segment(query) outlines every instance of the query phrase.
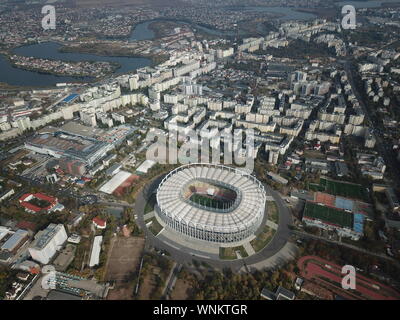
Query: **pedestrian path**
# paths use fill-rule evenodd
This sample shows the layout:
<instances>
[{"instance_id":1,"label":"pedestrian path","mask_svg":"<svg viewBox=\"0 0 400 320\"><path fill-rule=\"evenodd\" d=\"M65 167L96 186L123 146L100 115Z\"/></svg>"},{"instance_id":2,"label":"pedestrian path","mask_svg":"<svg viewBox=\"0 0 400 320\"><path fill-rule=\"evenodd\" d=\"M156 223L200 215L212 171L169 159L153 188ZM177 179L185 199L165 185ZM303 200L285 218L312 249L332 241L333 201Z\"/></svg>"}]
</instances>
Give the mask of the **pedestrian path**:
<instances>
[{"instance_id":1,"label":"pedestrian path","mask_svg":"<svg viewBox=\"0 0 400 320\"><path fill-rule=\"evenodd\" d=\"M150 212L144 215L144 221L148 220L149 219L154 217L155 216L155 212L153 211Z\"/></svg>"},{"instance_id":2,"label":"pedestrian path","mask_svg":"<svg viewBox=\"0 0 400 320\"><path fill-rule=\"evenodd\" d=\"M190 253L190 249L194 249L193 250L202 252L206 254L210 254L219 255L219 249L218 245L214 245L214 246L205 242L198 241L194 241L172 231L168 230L164 228L159 234L161 237L161 235L165 238L169 240L168 242L170 243L174 243L179 247L183 246L187 248L187 249Z\"/></svg>"},{"instance_id":3,"label":"pedestrian path","mask_svg":"<svg viewBox=\"0 0 400 320\"><path fill-rule=\"evenodd\" d=\"M287 242L283 248L278 252L274 255L262 261L247 266L251 270L255 270L273 269L279 267L292 260L295 259L298 254L298 249L294 243ZM238 271L241 273L247 273L248 271L244 266Z\"/></svg>"},{"instance_id":4,"label":"pedestrian path","mask_svg":"<svg viewBox=\"0 0 400 320\"><path fill-rule=\"evenodd\" d=\"M278 226L278 225L270 220L267 220L266 225L271 228L275 230L277 230Z\"/></svg>"},{"instance_id":5,"label":"pedestrian path","mask_svg":"<svg viewBox=\"0 0 400 320\"><path fill-rule=\"evenodd\" d=\"M248 255L249 256L250 256L256 253L254 249L250 243L251 242L247 242L243 244L243 246L246 251Z\"/></svg>"}]
</instances>

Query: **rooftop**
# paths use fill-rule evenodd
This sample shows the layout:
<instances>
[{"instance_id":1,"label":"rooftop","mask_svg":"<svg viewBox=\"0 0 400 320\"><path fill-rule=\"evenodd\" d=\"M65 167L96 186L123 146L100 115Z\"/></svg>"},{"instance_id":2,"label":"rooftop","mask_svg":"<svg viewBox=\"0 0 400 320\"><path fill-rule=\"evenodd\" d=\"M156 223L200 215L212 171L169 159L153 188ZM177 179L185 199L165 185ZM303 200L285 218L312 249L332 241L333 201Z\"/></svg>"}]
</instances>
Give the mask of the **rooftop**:
<instances>
[{"instance_id":1,"label":"rooftop","mask_svg":"<svg viewBox=\"0 0 400 320\"><path fill-rule=\"evenodd\" d=\"M39 250L43 249L54 237L61 228L65 227L61 224L50 224L45 230L38 232L33 243L32 242L31 248Z\"/></svg>"},{"instance_id":2,"label":"rooftop","mask_svg":"<svg viewBox=\"0 0 400 320\"><path fill-rule=\"evenodd\" d=\"M105 227L106 225L106 221L100 218L100 217L96 217L92 219L93 223L99 227Z\"/></svg>"}]
</instances>

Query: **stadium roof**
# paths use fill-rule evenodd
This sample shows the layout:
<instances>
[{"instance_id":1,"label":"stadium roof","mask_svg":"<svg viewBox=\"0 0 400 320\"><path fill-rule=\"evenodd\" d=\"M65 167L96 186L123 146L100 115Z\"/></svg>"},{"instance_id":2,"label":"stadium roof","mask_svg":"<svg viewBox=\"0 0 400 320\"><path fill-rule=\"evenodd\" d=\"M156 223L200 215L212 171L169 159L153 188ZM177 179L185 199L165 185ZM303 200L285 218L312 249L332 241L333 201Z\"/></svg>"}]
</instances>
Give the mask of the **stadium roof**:
<instances>
[{"instance_id":1,"label":"stadium roof","mask_svg":"<svg viewBox=\"0 0 400 320\"><path fill-rule=\"evenodd\" d=\"M29 146L45 150L45 151L50 150L54 153L62 155L74 159L80 160L84 162L92 162L96 159L100 159L106 152L110 150L110 145L105 142L100 141L90 137L59 130L51 133L38 134L26 141L25 145L29 148Z\"/></svg>"},{"instance_id":2,"label":"stadium roof","mask_svg":"<svg viewBox=\"0 0 400 320\"><path fill-rule=\"evenodd\" d=\"M259 214L264 214L265 202L265 193L264 188L258 180L242 171L237 169L219 165L214 165L194 164L187 166L183 166L173 171L163 179L157 192L157 201L160 208L165 213L173 218L187 225L195 225L206 230L217 232L229 232L241 230L249 227L253 225L255 221L259 219ZM212 183L219 184L223 187L233 188L238 194L238 204L231 209L223 213L217 211L210 208L202 208L194 205L183 198L182 194L184 187L195 181L204 181Z\"/></svg>"}]
</instances>

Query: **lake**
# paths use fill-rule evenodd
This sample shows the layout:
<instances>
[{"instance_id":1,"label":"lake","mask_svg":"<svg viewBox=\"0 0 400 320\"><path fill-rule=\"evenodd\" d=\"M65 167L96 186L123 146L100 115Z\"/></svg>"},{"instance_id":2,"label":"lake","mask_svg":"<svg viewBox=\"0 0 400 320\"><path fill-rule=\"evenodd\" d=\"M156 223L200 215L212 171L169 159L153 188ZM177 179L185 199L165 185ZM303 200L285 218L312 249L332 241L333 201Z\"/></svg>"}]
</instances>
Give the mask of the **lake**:
<instances>
[{"instance_id":1,"label":"lake","mask_svg":"<svg viewBox=\"0 0 400 320\"><path fill-rule=\"evenodd\" d=\"M15 49L14 53L18 55L28 56L32 56L37 58L52 59L67 61L105 61L118 63L121 67L116 70L116 73L126 73L151 64L151 60L145 58L133 57L118 57L100 56L91 54L73 53L64 53L58 51L61 45L53 42L23 46ZM4 56L0 55L0 82L4 82L16 86L35 86L42 87L53 86L57 83L70 82L87 82L94 79L87 77L77 77L59 76L14 68ZM155 38L155 34L148 26L154 21L173 21L182 24L189 24L194 28L213 35L222 36L233 36L237 33L232 30L225 31L215 29L201 25L188 23L188 21L162 18L139 23L135 26L128 41L150 40ZM231 10L241 10L271 13L280 15L279 20L306 20L318 18L317 16L311 13L296 11L296 8L282 7L272 7L250 6L248 7L230 7ZM374 0L370 1L345 1L336 3L339 7L348 4L354 5L357 8L368 8L379 7L384 2L398 2L398 0ZM242 35L244 33L238 32Z\"/></svg>"},{"instance_id":2,"label":"lake","mask_svg":"<svg viewBox=\"0 0 400 320\"><path fill-rule=\"evenodd\" d=\"M151 64L151 60L146 58L136 57L120 57L100 56L92 54L74 53L65 53L58 50L63 46L53 42L42 43L24 46L16 48L13 52L18 55L25 56L31 56L37 58L50 59L66 61L105 61L118 63L120 66L115 73L126 73ZM52 86L57 83L68 82L86 82L94 79L87 77L77 77L59 76L41 73L33 71L29 71L13 67L8 60L4 56L0 55L0 82L4 82L16 86Z\"/></svg>"},{"instance_id":3,"label":"lake","mask_svg":"<svg viewBox=\"0 0 400 320\"><path fill-rule=\"evenodd\" d=\"M129 40L134 41L146 40L150 40L155 38L155 34L149 27L149 26L154 20L150 20L152 21L148 21L137 24L134 28L130 36Z\"/></svg>"}]
</instances>

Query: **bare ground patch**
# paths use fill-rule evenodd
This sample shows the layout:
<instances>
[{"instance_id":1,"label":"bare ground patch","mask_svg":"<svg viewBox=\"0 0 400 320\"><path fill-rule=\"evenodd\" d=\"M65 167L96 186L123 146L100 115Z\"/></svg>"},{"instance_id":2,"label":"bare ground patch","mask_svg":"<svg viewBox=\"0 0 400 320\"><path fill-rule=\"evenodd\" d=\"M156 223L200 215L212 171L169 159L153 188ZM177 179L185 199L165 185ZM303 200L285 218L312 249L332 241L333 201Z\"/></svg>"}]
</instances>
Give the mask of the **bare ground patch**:
<instances>
[{"instance_id":1,"label":"bare ground patch","mask_svg":"<svg viewBox=\"0 0 400 320\"><path fill-rule=\"evenodd\" d=\"M173 290L170 296L172 301L173 300L185 300L190 299L191 294L193 289L192 290L192 285L187 281L183 279L177 279Z\"/></svg>"},{"instance_id":2,"label":"bare ground patch","mask_svg":"<svg viewBox=\"0 0 400 320\"><path fill-rule=\"evenodd\" d=\"M134 282L135 276L138 270L144 247L144 239L137 237L118 237L113 243L107 263L107 269L105 279L107 281L114 281L116 287L108 294L108 299L113 300L118 300L131 299L134 289Z\"/></svg>"},{"instance_id":3,"label":"bare ground patch","mask_svg":"<svg viewBox=\"0 0 400 320\"><path fill-rule=\"evenodd\" d=\"M159 272L160 274L160 269L155 267L154 267L148 272L147 272L143 279L143 281L141 285L140 284L139 295L139 300L148 300L153 299L154 294L157 287L157 279Z\"/></svg>"}]
</instances>

